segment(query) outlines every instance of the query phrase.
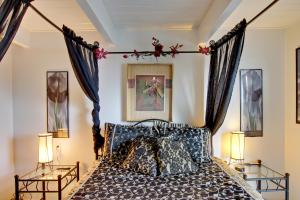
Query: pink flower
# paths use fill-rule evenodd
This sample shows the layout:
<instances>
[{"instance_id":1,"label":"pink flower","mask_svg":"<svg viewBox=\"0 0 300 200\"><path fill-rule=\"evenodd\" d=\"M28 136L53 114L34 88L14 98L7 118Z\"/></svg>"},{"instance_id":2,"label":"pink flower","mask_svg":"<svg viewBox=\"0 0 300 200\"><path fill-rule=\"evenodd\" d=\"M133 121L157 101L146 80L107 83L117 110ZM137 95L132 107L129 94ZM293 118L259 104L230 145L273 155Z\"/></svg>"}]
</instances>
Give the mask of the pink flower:
<instances>
[{"instance_id":1,"label":"pink flower","mask_svg":"<svg viewBox=\"0 0 300 200\"><path fill-rule=\"evenodd\" d=\"M160 56L163 52L163 46L164 45L160 44L159 40L154 37L151 39L153 40L152 45L153 45L155 50L153 54L155 57L160 57Z\"/></svg>"},{"instance_id":2,"label":"pink flower","mask_svg":"<svg viewBox=\"0 0 300 200\"><path fill-rule=\"evenodd\" d=\"M137 60L139 59L140 55L140 53L136 50L134 50L134 55L136 56Z\"/></svg>"},{"instance_id":3,"label":"pink flower","mask_svg":"<svg viewBox=\"0 0 300 200\"><path fill-rule=\"evenodd\" d=\"M157 44L156 46L155 44L155 48L154 55L156 57L160 57L161 53L162 55L163 50L163 46L161 44Z\"/></svg>"},{"instance_id":4,"label":"pink flower","mask_svg":"<svg viewBox=\"0 0 300 200\"><path fill-rule=\"evenodd\" d=\"M155 51L162 52L163 48L164 47L160 44L157 44L155 47Z\"/></svg>"},{"instance_id":5,"label":"pink flower","mask_svg":"<svg viewBox=\"0 0 300 200\"><path fill-rule=\"evenodd\" d=\"M171 51L171 54L172 58L175 58L175 55L178 54L178 49L182 47L184 45L180 44L180 46L177 42L176 46L172 46L170 47Z\"/></svg>"},{"instance_id":6,"label":"pink flower","mask_svg":"<svg viewBox=\"0 0 300 200\"><path fill-rule=\"evenodd\" d=\"M102 59L102 58L106 59L106 55L109 53L102 48L100 51L100 48L98 48L94 50L94 53L97 59Z\"/></svg>"},{"instance_id":7,"label":"pink flower","mask_svg":"<svg viewBox=\"0 0 300 200\"><path fill-rule=\"evenodd\" d=\"M199 45L199 52L206 55L210 54L210 48L208 47L203 47Z\"/></svg>"}]
</instances>

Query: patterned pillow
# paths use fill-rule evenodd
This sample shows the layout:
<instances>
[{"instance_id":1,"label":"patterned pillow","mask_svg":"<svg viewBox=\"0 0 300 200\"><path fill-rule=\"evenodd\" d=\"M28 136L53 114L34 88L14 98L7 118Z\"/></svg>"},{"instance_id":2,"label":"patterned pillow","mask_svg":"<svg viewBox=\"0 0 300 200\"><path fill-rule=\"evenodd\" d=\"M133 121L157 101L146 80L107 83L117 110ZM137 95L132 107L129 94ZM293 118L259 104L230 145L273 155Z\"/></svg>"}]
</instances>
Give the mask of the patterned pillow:
<instances>
[{"instance_id":1,"label":"patterned pillow","mask_svg":"<svg viewBox=\"0 0 300 200\"><path fill-rule=\"evenodd\" d=\"M184 141L193 160L199 164L203 162L209 162L211 161L210 142L211 135L209 129L207 128L184 128L183 130L183 134L179 136L180 140Z\"/></svg>"},{"instance_id":2,"label":"patterned pillow","mask_svg":"<svg viewBox=\"0 0 300 200\"><path fill-rule=\"evenodd\" d=\"M157 162L155 158L156 156L155 150L156 148L156 140L153 138L141 137L137 137L132 143L127 157L124 161L122 165L122 168L131 170L132 171L141 173L147 175L153 176L157 176L158 172L157 167Z\"/></svg>"},{"instance_id":3,"label":"patterned pillow","mask_svg":"<svg viewBox=\"0 0 300 200\"><path fill-rule=\"evenodd\" d=\"M106 127L105 137L104 152L104 156L105 156L110 159L110 161L114 164L121 164L127 156L128 155L129 147L132 141L139 136L147 136L154 137L156 134L152 131L152 127L140 126L121 125L117 124L108 123L104 126Z\"/></svg>"},{"instance_id":4,"label":"patterned pillow","mask_svg":"<svg viewBox=\"0 0 300 200\"><path fill-rule=\"evenodd\" d=\"M159 136L163 137L170 136L171 136L177 139L185 142L189 152L194 162L196 162L199 164L203 162L210 162L211 160L210 143L211 136L210 132L208 128L199 128L188 126L185 124L175 124L173 127L172 124L168 124L170 125L156 127L159 132Z\"/></svg>"},{"instance_id":5,"label":"patterned pillow","mask_svg":"<svg viewBox=\"0 0 300 200\"><path fill-rule=\"evenodd\" d=\"M178 134L182 133L182 129L185 127L189 127L188 126L187 124L173 123L169 123L171 124L164 124L156 126L153 128L158 134L159 137L166 137L171 135Z\"/></svg>"},{"instance_id":6,"label":"patterned pillow","mask_svg":"<svg viewBox=\"0 0 300 200\"><path fill-rule=\"evenodd\" d=\"M182 173L192 173L197 171L198 167L193 161L183 141L173 139L175 138L171 136L167 137L162 137L158 139L158 146L157 159L159 166L160 175L164 176Z\"/></svg>"}]
</instances>

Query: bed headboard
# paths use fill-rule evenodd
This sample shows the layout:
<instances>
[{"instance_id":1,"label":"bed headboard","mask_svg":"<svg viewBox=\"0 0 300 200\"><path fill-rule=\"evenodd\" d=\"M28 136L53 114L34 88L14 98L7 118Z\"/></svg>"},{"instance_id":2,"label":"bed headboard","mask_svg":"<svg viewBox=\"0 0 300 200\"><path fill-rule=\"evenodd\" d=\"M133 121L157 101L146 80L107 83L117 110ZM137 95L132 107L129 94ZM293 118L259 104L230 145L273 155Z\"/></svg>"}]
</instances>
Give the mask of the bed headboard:
<instances>
[{"instance_id":1,"label":"bed headboard","mask_svg":"<svg viewBox=\"0 0 300 200\"><path fill-rule=\"evenodd\" d=\"M154 119L147 119L137 122L133 123L132 126L146 125L147 126L162 126L182 128L184 127L197 128L206 128L204 127L197 127L189 126L188 124L184 124L174 123L161 119L157 119L153 118ZM108 129L108 124L110 123L105 123L105 131L109 130ZM98 159L98 152L96 152L96 159ZM212 143L211 138L209 142ZM210 151L211 153L212 155L212 151ZM102 151L104 148L103 146Z\"/></svg>"},{"instance_id":2,"label":"bed headboard","mask_svg":"<svg viewBox=\"0 0 300 200\"><path fill-rule=\"evenodd\" d=\"M152 123L153 126L161 125L170 124L171 122L161 119L146 119L135 123L133 126L142 125L140 124L147 123Z\"/></svg>"},{"instance_id":3,"label":"bed headboard","mask_svg":"<svg viewBox=\"0 0 300 200\"><path fill-rule=\"evenodd\" d=\"M147 119L137 122L136 122L131 126L135 126L142 125L145 123L152 123L153 126L165 125L169 125L171 122L161 119L157 119L153 118L151 119ZM98 150L96 151L95 149L96 159L96 161L99 157ZM105 124L105 132L107 129L106 125L108 124ZM94 142L96 141L95 139Z\"/></svg>"}]
</instances>

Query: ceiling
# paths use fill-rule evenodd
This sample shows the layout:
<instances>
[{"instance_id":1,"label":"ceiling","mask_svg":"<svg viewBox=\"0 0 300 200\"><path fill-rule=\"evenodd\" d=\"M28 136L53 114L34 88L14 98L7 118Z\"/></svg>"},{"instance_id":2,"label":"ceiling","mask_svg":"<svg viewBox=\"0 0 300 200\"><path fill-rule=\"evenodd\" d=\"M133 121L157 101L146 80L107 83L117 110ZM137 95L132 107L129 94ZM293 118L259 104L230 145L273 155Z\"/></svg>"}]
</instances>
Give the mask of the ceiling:
<instances>
[{"instance_id":1,"label":"ceiling","mask_svg":"<svg viewBox=\"0 0 300 200\"><path fill-rule=\"evenodd\" d=\"M31 3L39 10L48 18L60 27L65 24L71 28L76 31L95 31L96 29L78 5L76 0L36 0ZM48 32L55 31L55 29L34 12L31 8L29 8L22 22L21 26L30 32Z\"/></svg>"},{"instance_id":2,"label":"ceiling","mask_svg":"<svg viewBox=\"0 0 300 200\"><path fill-rule=\"evenodd\" d=\"M213 0L144 0L103 0L103 5L105 6L106 10L109 15L114 26L118 28L133 29L169 29L190 30L193 28L198 27L202 19L205 15L209 8Z\"/></svg>"},{"instance_id":3,"label":"ceiling","mask_svg":"<svg viewBox=\"0 0 300 200\"><path fill-rule=\"evenodd\" d=\"M51 20L60 27L65 24L77 32L98 32L102 39L113 45L119 38L120 29L133 30L197 30L202 36L206 32L210 34L221 26L221 28L230 29L236 25L241 19L246 18L248 21L274 0L36 0L31 3ZM285 28L300 21L300 0L281 0L255 21L247 28ZM28 32L51 32L56 30L33 11L30 7L21 24L22 28Z\"/></svg>"},{"instance_id":4,"label":"ceiling","mask_svg":"<svg viewBox=\"0 0 300 200\"><path fill-rule=\"evenodd\" d=\"M276 28L280 29L281 28L285 28L296 23L300 21L300 0L281 0L278 2L266 12L254 21L248 28L259 28L264 29L262 28L272 29ZM222 26L222 28L232 28L236 24L244 17L248 21L274 0L243 0L233 13L229 16Z\"/></svg>"},{"instance_id":5,"label":"ceiling","mask_svg":"<svg viewBox=\"0 0 300 200\"><path fill-rule=\"evenodd\" d=\"M161 0L157 1L151 0L96 0L102 1L106 11L114 27L124 29L144 29L191 30L198 27L210 8L214 0ZM75 0L37 0L32 2L39 10L60 27L65 24L77 31L95 31L97 30L79 6ZM281 0L249 26L255 28L284 28L300 21L300 0ZM223 24L221 28L231 28L243 18L249 20L274 0L242 0L238 7L232 13ZM31 9L29 9L22 22L22 27L31 32L50 32L56 30L46 22Z\"/></svg>"},{"instance_id":6,"label":"ceiling","mask_svg":"<svg viewBox=\"0 0 300 200\"><path fill-rule=\"evenodd\" d=\"M196 27L197 28L214 0L150 0L97 0L102 2L115 28L124 29L160 29L183 30L191 30ZM79 6L76 0L35 0L32 4L44 14L48 18L61 28L64 23L76 31L94 31L96 30L94 26ZM22 22L21 26L30 32L49 32L56 30L46 22L31 9L29 9Z\"/></svg>"}]
</instances>

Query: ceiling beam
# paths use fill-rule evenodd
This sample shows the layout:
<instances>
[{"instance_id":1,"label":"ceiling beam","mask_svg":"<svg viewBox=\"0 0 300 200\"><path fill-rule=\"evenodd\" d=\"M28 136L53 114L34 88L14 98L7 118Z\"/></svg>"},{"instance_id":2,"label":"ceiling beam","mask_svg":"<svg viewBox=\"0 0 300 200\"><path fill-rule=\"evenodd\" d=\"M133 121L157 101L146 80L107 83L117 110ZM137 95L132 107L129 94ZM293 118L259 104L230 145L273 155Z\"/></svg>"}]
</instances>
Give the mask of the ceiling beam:
<instances>
[{"instance_id":1,"label":"ceiling beam","mask_svg":"<svg viewBox=\"0 0 300 200\"><path fill-rule=\"evenodd\" d=\"M198 29L198 39L199 43L204 42L210 39L210 38L218 29L230 15L237 7L241 2L241 0L221 0L223 1L218 0L214 0L211 5L209 9L201 22Z\"/></svg>"},{"instance_id":2,"label":"ceiling beam","mask_svg":"<svg viewBox=\"0 0 300 200\"><path fill-rule=\"evenodd\" d=\"M96 28L101 34L106 41L106 42L110 44L114 44L117 43L116 31L111 19L106 10L102 0L76 0L78 4Z\"/></svg>"}]
</instances>

